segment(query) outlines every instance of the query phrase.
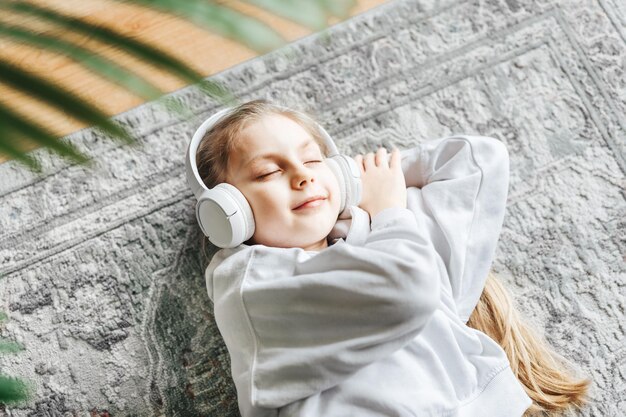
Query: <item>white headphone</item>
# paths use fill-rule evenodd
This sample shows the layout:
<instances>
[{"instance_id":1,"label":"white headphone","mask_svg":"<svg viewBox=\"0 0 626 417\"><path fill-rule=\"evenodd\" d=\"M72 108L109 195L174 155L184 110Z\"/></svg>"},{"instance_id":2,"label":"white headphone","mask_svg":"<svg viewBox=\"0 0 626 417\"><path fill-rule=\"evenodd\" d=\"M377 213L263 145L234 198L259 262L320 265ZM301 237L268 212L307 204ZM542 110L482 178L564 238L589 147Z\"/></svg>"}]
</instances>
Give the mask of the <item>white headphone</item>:
<instances>
[{"instance_id":1,"label":"white headphone","mask_svg":"<svg viewBox=\"0 0 626 417\"><path fill-rule=\"evenodd\" d=\"M208 237L211 243L221 248L233 248L250 239L255 232L255 224L251 207L242 193L233 185L226 183L221 183L209 190L199 176L196 161L196 152L203 137L216 123L232 111L235 107L229 107L221 110L204 121L193 136L186 153L186 173L187 181L197 199L196 210L196 216L202 232ZM349 218L350 214L349 208L353 205L359 205L361 198L361 177L360 170L352 157L340 154L330 136L322 126L318 124L322 137L330 151L330 155L326 155L326 161L337 178L340 188L340 213L338 218Z\"/></svg>"}]
</instances>

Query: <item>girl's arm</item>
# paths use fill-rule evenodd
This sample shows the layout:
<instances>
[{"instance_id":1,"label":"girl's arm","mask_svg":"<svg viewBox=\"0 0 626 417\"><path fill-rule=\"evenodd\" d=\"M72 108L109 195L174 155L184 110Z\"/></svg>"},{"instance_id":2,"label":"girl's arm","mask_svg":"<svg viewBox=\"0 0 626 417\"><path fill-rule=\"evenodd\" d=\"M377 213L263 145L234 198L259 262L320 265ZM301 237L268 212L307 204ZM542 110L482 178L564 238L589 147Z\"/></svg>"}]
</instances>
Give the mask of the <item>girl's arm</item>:
<instances>
[{"instance_id":1,"label":"girl's arm","mask_svg":"<svg viewBox=\"0 0 626 417\"><path fill-rule=\"evenodd\" d=\"M250 398L254 406L277 408L335 386L362 368L401 349L422 330L438 305L441 275L446 273L427 235L422 219L405 208L390 207L372 217L371 232L362 248L341 241L312 256L298 248L274 248L256 245L223 261L208 278L208 289L214 303L216 321L231 354L244 358L234 364L247 360L250 364L233 372L249 372Z\"/></svg>"},{"instance_id":2,"label":"girl's arm","mask_svg":"<svg viewBox=\"0 0 626 417\"><path fill-rule=\"evenodd\" d=\"M493 260L504 217L509 183L509 156L505 144L494 138L479 136L456 135L451 137L425 141L417 147L403 151L402 165L407 187L421 187L407 190L407 203L409 208L427 215L427 223L434 245L445 264L450 286L444 285L442 289L451 292L460 318L466 324L482 293L488 272Z\"/></svg>"}]
</instances>

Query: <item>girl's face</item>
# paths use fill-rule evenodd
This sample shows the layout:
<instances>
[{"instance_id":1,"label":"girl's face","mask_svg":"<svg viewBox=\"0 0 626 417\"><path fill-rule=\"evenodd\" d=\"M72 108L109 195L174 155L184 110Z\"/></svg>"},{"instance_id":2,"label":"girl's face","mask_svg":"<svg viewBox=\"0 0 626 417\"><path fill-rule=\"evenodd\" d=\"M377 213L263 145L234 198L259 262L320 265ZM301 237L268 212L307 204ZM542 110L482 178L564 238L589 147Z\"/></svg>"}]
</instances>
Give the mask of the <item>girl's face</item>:
<instances>
[{"instance_id":1,"label":"girl's face","mask_svg":"<svg viewBox=\"0 0 626 417\"><path fill-rule=\"evenodd\" d=\"M252 238L255 243L273 247L298 247L311 251L316 251L328 246L326 239L338 219L340 204L340 193L338 181L328 165L318 145L309 133L295 121L282 115L273 114L265 116L247 126L242 132L234 152L230 155L227 176L227 182L237 187L245 196L252 209L255 222L255 231ZM324 199L297 210L299 204L311 197L321 195Z\"/></svg>"}]
</instances>

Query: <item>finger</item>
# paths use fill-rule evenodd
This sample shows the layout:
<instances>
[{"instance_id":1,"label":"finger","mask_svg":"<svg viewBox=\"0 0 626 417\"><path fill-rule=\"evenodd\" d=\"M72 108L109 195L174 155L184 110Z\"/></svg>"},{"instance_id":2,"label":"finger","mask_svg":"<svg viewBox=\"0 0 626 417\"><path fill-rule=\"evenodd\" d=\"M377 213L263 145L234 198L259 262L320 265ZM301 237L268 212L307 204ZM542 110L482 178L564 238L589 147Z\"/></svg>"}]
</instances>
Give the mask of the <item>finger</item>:
<instances>
[{"instance_id":1,"label":"finger","mask_svg":"<svg viewBox=\"0 0 626 417\"><path fill-rule=\"evenodd\" d=\"M379 166L388 166L387 154L387 150L383 147L382 147L377 150L375 157L376 165Z\"/></svg>"},{"instance_id":2,"label":"finger","mask_svg":"<svg viewBox=\"0 0 626 417\"><path fill-rule=\"evenodd\" d=\"M376 167L375 166L374 153L370 152L366 154L364 158L364 167L366 171L370 168Z\"/></svg>"},{"instance_id":3,"label":"finger","mask_svg":"<svg viewBox=\"0 0 626 417\"><path fill-rule=\"evenodd\" d=\"M394 146L392 150L391 156L389 162L390 169L391 168L395 168L399 166L400 166L401 158L400 151L398 148Z\"/></svg>"},{"instance_id":4,"label":"finger","mask_svg":"<svg viewBox=\"0 0 626 417\"><path fill-rule=\"evenodd\" d=\"M363 160L363 156L359 154L354 159L362 174L364 171Z\"/></svg>"}]
</instances>

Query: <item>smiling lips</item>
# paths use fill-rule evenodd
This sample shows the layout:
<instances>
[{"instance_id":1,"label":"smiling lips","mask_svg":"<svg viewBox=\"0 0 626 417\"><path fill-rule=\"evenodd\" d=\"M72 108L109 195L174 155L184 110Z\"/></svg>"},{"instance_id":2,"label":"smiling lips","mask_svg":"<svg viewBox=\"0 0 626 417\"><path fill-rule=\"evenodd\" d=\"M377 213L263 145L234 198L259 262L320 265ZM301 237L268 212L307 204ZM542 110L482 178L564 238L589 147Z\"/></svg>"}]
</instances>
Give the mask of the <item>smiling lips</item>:
<instances>
[{"instance_id":1,"label":"smiling lips","mask_svg":"<svg viewBox=\"0 0 626 417\"><path fill-rule=\"evenodd\" d=\"M318 196L314 196L307 199L297 205L293 210L306 209L304 208L316 207L322 204L326 197L319 195Z\"/></svg>"}]
</instances>

